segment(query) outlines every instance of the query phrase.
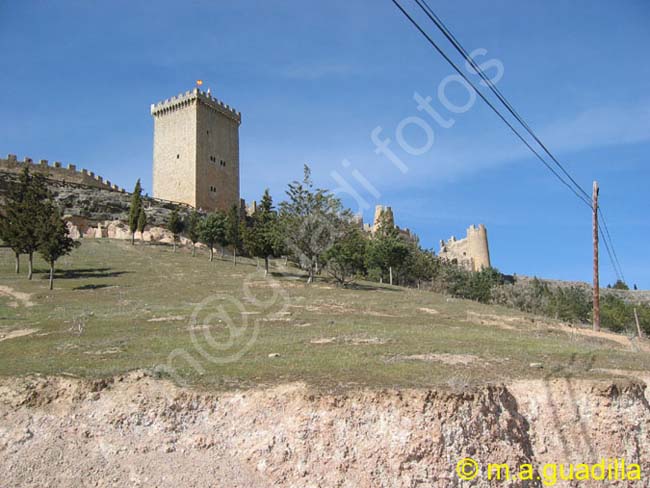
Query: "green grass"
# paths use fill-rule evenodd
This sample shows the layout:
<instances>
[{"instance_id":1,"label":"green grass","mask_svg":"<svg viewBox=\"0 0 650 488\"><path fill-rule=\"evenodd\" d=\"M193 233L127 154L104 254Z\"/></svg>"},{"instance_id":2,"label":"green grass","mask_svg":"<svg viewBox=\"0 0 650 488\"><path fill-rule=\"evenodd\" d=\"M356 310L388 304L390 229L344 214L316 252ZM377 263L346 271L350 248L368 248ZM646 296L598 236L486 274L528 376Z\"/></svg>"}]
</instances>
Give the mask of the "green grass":
<instances>
[{"instance_id":1,"label":"green grass","mask_svg":"<svg viewBox=\"0 0 650 488\"><path fill-rule=\"evenodd\" d=\"M612 341L568 334L545 322L508 309L453 299L427 292L366 283L352 289L342 289L323 279L308 287L297 270L282 274L279 267L268 281L252 260L244 259L235 267L229 259L209 263L203 251L193 258L185 248L172 253L171 248L106 240L85 240L80 248L59 262L54 292L48 291L44 263L36 259L37 274L32 282L14 273L12 253L0 248L0 285L29 295L34 305L0 294L0 337L17 330L36 329L35 333L0 341L0 375L65 374L86 377L102 377L137 369L147 369L169 375L160 365L172 367L171 377L199 387L225 389L301 381L320 388L381 387L423 387L503 382L525 378L603 376L602 369L650 370L650 355L628 350ZM408 356L433 354L469 355L477 357L465 364L415 359ZM542 362L544 369L529 368L531 362ZM476 324L478 316L490 324ZM421 308L433 309L439 313L429 313Z\"/></svg>"}]
</instances>

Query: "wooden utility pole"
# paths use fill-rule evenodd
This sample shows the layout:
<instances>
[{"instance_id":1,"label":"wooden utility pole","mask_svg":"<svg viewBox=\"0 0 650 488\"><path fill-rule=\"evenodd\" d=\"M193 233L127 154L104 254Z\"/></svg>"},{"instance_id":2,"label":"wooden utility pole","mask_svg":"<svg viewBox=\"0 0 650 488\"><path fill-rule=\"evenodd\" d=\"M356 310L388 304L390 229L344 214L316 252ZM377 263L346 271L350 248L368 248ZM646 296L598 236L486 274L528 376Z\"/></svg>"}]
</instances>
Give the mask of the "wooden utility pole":
<instances>
[{"instance_id":1,"label":"wooden utility pole","mask_svg":"<svg viewBox=\"0 0 650 488\"><path fill-rule=\"evenodd\" d=\"M593 181L593 197L592 201L593 219L593 250L594 254L593 261L593 331L600 331L600 304L599 281L599 247L598 224L598 199L599 189L597 181Z\"/></svg>"},{"instance_id":2,"label":"wooden utility pole","mask_svg":"<svg viewBox=\"0 0 650 488\"><path fill-rule=\"evenodd\" d=\"M636 307L632 310L634 310L634 314L636 326L637 327L638 337L642 340L644 336L642 330L640 326L639 320Z\"/></svg>"}]
</instances>

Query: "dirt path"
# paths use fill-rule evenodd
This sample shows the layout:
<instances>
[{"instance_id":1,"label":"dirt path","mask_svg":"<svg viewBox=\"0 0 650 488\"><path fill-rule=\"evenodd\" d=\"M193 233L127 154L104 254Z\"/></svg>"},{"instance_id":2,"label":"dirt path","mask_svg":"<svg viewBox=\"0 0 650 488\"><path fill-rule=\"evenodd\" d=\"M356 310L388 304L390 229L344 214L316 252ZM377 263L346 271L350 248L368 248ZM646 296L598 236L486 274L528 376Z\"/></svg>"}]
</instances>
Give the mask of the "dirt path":
<instances>
[{"instance_id":1,"label":"dirt path","mask_svg":"<svg viewBox=\"0 0 650 488\"><path fill-rule=\"evenodd\" d=\"M31 301L31 294L15 291L10 286L0 285L0 296L6 296L12 298L16 300L16 302L10 302L10 306L13 303L16 307L20 302L23 306L30 307L35 304Z\"/></svg>"},{"instance_id":2,"label":"dirt path","mask_svg":"<svg viewBox=\"0 0 650 488\"><path fill-rule=\"evenodd\" d=\"M28 328L20 329L9 331L0 330L0 342L16 338L25 336L30 335L38 331L38 329Z\"/></svg>"}]
</instances>

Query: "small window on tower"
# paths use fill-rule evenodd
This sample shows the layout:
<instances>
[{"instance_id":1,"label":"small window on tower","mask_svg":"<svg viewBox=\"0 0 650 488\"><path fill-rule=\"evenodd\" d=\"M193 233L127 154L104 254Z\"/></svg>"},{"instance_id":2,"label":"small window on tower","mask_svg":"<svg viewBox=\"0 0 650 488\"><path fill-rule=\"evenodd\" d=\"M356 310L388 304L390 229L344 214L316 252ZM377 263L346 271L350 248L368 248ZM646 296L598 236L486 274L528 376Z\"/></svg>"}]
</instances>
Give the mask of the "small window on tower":
<instances>
[{"instance_id":1,"label":"small window on tower","mask_svg":"<svg viewBox=\"0 0 650 488\"><path fill-rule=\"evenodd\" d=\"M176 157L178 160L180 157L180 156L178 153Z\"/></svg>"}]
</instances>

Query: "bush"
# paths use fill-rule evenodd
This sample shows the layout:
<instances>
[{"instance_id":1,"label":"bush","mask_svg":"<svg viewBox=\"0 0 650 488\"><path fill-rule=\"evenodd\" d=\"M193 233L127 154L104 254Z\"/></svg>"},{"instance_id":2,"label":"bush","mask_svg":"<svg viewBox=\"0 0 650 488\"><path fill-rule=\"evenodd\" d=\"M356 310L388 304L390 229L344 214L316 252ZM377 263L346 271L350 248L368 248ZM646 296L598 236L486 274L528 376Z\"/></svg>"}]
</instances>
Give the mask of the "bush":
<instances>
[{"instance_id":1,"label":"bush","mask_svg":"<svg viewBox=\"0 0 650 488\"><path fill-rule=\"evenodd\" d=\"M493 290L499 285L503 284L503 277L496 269L492 268L485 269L479 272L470 272L452 263L441 261L436 269L436 274L433 280L432 287L435 291L449 294L455 297L468 299L478 301L484 303L490 303L493 299Z\"/></svg>"},{"instance_id":2,"label":"bush","mask_svg":"<svg viewBox=\"0 0 650 488\"><path fill-rule=\"evenodd\" d=\"M601 298L601 326L616 332L622 332L636 326L634 324L633 306L627 304L621 299L611 294L607 294Z\"/></svg>"}]
</instances>

